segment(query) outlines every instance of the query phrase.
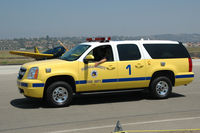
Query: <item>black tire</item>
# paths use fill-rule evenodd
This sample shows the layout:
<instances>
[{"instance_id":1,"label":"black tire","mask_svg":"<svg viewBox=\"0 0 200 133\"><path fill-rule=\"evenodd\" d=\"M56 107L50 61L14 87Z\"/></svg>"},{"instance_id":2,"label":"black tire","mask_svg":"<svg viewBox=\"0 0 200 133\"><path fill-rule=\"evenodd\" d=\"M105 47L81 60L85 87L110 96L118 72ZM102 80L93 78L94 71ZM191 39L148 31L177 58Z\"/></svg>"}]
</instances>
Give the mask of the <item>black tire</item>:
<instances>
[{"instance_id":1,"label":"black tire","mask_svg":"<svg viewBox=\"0 0 200 133\"><path fill-rule=\"evenodd\" d=\"M161 99L165 99L168 98L172 91L172 84L169 78L165 76L159 76L161 77L157 77L154 79L153 80L150 85L150 91L152 97L153 95L153 98Z\"/></svg>"},{"instance_id":2,"label":"black tire","mask_svg":"<svg viewBox=\"0 0 200 133\"><path fill-rule=\"evenodd\" d=\"M59 82L55 82L50 85L47 89L46 94L46 101L50 106L55 107L61 107L68 106L72 100L73 93L72 88L68 83L61 81L57 81Z\"/></svg>"}]
</instances>

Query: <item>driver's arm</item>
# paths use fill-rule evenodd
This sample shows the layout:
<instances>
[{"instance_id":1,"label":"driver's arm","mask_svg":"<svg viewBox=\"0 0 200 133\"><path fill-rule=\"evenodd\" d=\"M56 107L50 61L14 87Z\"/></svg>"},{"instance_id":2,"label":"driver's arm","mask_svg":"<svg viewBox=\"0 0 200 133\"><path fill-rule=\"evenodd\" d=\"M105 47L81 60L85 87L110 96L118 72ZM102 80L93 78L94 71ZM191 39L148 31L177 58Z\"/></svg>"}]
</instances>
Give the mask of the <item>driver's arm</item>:
<instances>
[{"instance_id":1,"label":"driver's arm","mask_svg":"<svg viewBox=\"0 0 200 133\"><path fill-rule=\"evenodd\" d=\"M107 61L106 57L105 59L104 57L103 59L97 62L96 62L94 66L96 67L101 64Z\"/></svg>"}]
</instances>

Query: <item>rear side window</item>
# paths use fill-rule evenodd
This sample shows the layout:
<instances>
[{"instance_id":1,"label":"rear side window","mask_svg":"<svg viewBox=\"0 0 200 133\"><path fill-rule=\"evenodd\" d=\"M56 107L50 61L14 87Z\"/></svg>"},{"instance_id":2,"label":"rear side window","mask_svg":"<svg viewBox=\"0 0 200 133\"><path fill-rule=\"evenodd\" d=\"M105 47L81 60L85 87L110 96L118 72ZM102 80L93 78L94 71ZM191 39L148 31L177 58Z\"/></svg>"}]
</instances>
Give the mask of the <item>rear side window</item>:
<instances>
[{"instance_id":1,"label":"rear side window","mask_svg":"<svg viewBox=\"0 0 200 133\"><path fill-rule=\"evenodd\" d=\"M170 58L189 58L190 56L185 47L181 44L144 44L144 46L147 51L153 59L157 59Z\"/></svg>"},{"instance_id":2,"label":"rear side window","mask_svg":"<svg viewBox=\"0 0 200 133\"><path fill-rule=\"evenodd\" d=\"M117 44L118 54L119 52L119 57L120 61L137 60L141 58L141 55L137 46L138 45L132 44L119 44L118 46Z\"/></svg>"}]
</instances>

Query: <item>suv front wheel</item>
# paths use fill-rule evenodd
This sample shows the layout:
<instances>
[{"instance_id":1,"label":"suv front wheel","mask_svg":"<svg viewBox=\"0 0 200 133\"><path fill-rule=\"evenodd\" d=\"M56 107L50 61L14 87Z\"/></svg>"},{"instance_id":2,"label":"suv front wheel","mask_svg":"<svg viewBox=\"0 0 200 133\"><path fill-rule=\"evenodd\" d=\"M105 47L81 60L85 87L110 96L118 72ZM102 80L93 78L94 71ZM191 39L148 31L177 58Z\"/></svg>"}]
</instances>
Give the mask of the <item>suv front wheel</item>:
<instances>
[{"instance_id":1,"label":"suv front wheel","mask_svg":"<svg viewBox=\"0 0 200 133\"><path fill-rule=\"evenodd\" d=\"M55 82L50 85L47 89L46 94L46 100L49 105L56 107L61 107L69 105L72 99L72 95L73 93L72 88L68 83L61 81L57 81L59 82Z\"/></svg>"},{"instance_id":2,"label":"suv front wheel","mask_svg":"<svg viewBox=\"0 0 200 133\"><path fill-rule=\"evenodd\" d=\"M150 91L152 95L154 98L163 99L168 98L172 91L172 84L169 78L165 76L159 76L161 77L157 77L154 79L153 80L150 85Z\"/></svg>"}]
</instances>

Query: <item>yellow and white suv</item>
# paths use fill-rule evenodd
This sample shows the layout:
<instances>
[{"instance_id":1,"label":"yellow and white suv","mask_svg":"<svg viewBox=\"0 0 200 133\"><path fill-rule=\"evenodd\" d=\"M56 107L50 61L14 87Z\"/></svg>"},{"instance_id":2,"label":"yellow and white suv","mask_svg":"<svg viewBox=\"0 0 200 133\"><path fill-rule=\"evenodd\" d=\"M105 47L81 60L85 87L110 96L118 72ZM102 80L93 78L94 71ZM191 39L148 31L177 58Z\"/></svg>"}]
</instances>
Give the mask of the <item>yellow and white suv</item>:
<instances>
[{"instance_id":1,"label":"yellow and white suv","mask_svg":"<svg viewBox=\"0 0 200 133\"><path fill-rule=\"evenodd\" d=\"M192 61L190 56L186 49L181 43L176 41L156 40L110 41L110 38L94 38L96 39L89 38L86 42L78 45L66 53L58 59L32 62L22 65L19 72L17 81L19 90L27 97L42 98L46 100L50 105L57 106L65 106L69 105L74 94L86 92L109 91L119 90L136 89L136 88L149 89L151 94L156 98L166 98L171 94L173 86L185 85L190 83L194 78L194 74L192 71ZM102 63L99 65L94 65L102 59L106 59L106 62Z\"/></svg>"}]
</instances>

